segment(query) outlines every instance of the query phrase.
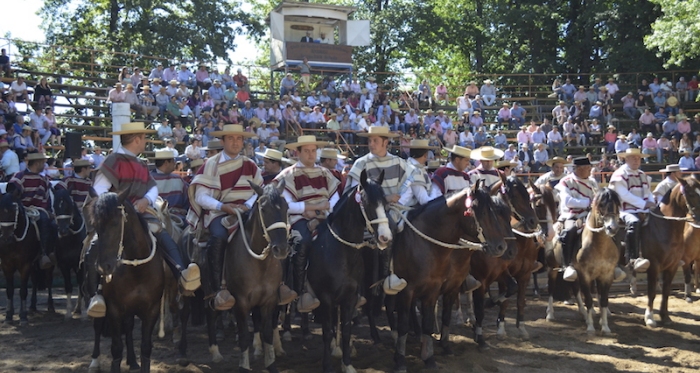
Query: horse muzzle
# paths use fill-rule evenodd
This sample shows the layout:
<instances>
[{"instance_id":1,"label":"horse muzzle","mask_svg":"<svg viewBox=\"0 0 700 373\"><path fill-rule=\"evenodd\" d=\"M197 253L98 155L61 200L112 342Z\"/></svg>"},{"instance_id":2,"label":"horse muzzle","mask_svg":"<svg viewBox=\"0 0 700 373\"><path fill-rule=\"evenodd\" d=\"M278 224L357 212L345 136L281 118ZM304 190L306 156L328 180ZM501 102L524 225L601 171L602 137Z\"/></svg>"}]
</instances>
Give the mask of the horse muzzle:
<instances>
[{"instance_id":1,"label":"horse muzzle","mask_svg":"<svg viewBox=\"0 0 700 373\"><path fill-rule=\"evenodd\" d=\"M277 245L271 244L270 250L274 258L279 260L283 260L287 258L289 256L290 252L290 247L286 243L283 245Z\"/></svg>"}]
</instances>

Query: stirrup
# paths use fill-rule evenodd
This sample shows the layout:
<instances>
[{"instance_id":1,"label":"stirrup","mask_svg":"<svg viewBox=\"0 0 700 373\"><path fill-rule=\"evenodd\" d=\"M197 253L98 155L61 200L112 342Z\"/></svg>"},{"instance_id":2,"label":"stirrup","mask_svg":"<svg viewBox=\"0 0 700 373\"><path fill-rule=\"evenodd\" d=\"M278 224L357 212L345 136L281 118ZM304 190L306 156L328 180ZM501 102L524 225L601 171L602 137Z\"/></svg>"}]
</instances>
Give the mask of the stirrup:
<instances>
[{"instance_id":1,"label":"stirrup","mask_svg":"<svg viewBox=\"0 0 700 373\"><path fill-rule=\"evenodd\" d=\"M54 266L54 265L51 260L47 255L43 255L41 256L39 266L40 264L40 269L44 270L49 269Z\"/></svg>"},{"instance_id":2,"label":"stirrup","mask_svg":"<svg viewBox=\"0 0 700 373\"><path fill-rule=\"evenodd\" d=\"M187 268L181 271L180 282L185 291L194 291L198 289L201 285L200 270L196 263L190 263Z\"/></svg>"},{"instance_id":3,"label":"stirrup","mask_svg":"<svg viewBox=\"0 0 700 373\"><path fill-rule=\"evenodd\" d=\"M298 294L293 290L289 288L286 284L282 283L279 288L278 290L279 294L279 301L278 305L286 305L298 298Z\"/></svg>"},{"instance_id":4,"label":"stirrup","mask_svg":"<svg viewBox=\"0 0 700 373\"><path fill-rule=\"evenodd\" d=\"M538 272L543 266L541 262L537 261L535 261L535 266L532 270L531 272L534 273Z\"/></svg>"},{"instance_id":5,"label":"stirrup","mask_svg":"<svg viewBox=\"0 0 700 373\"><path fill-rule=\"evenodd\" d=\"M626 274L620 267L616 266L614 271L614 275L613 282L619 282L625 279L626 278Z\"/></svg>"},{"instance_id":6,"label":"stirrup","mask_svg":"<svg viewBox=\"0 0 700 373\"><path fill-rule=\"evenodd\" d=\"M106 316L106 305L104 297L100 294L95 294L91 299L87 311L87 315L93 318L102 318Z\"/></svg>"},{"instance_id":7,"label":"stirrup","mask_svg":"<svg viewBox=\"0 0 700 373\"><path fill-rule=\"evenodd\" d=\"M362 307L363 306L367 303L367 298L361 295L358 298L355 308L357 309Z\"/></svg>"},{"instance_id":8,"label":"stirrup","mask_svg":"<svg viewBox=\"0 0 700 373\"><path fill-rule=\"evenodd\" d=\"M569 282L573 282L577 280L577 273L575 269L571 266L568 266L564 271L563 279Z\"/></svg>"},{"instance_id":9,"label":"stirrup","mask_svg":"<svg viewBox=\"0 0 700 373\"><path fill-rule=\"evenodd\" d=\"M643 273L646 272L650 265L650 261L648 259L642 258L636 258L633 263L633 267L635 272Z\"/></svg>"},{"instance_id":10,"label":"stirrup","mask_svg":"<svg viewBox=\"0 0 700 373\"><path fill-rule=\"evenodd\" d=\"M297 304L297 310L301 313L308 313L312 311L320 306L320 301L308 292L305 292L300 298Z\"/></svg>"},{"instance_id":11,"label":"stirrup","mask_svg":"<svg viewBox=\"0 0 700 373\"><path fill-rule=\"evenodd\" d=\"M466 284L465 289L466 287L465 292L471 292L481 287L482 283L478 280L477 280L471 275L470 275L466 278L465 282Z\"/></svg>"},{"instance_id":12,"label":"stirrup","mask_svg":"<svg viewBox=\"0 0 700 373\"><path fill-rule=\"evenodd\" d=\"M214 309L218 311L223 311L231 309L235 304L235 299L227 289L220 289L214 298L213 303Z\"/></svg>"},{"instance_id":13,"label":"stirrup","mask_svg":"<svg viewBox=\"0 0 700 373\"><path fill-rule=\"evenodd\" d=\"M388 276L386 278L383 283L383 289L386 295L396 295L401 291L407 286L407 282L403 279L392 273Z\"/></svg>"}]
</instances>

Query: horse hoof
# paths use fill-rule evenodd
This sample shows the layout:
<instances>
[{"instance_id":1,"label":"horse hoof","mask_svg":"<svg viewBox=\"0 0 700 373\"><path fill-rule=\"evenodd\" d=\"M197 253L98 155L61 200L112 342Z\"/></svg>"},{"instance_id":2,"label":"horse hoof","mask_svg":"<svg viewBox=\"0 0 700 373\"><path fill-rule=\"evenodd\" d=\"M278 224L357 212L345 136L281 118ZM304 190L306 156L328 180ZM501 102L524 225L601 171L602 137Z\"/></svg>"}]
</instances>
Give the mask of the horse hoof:
<instances>
[{"instance_id":1,"label":"horse hoof","mask_svg":"<svg viewBox=\"0 0 700 373\"><path fill-rule=\"evenodd\" d=\"M342 358L343 354L342 355L342 350L340 347L336 346L332 351L332 357L337 358Z\"/></svg>"},{"instance_id":2,"label":"horse hoof","mask_svg":"<svg viewBox=\"0 0 700 373\"><path fill-rule=\"evenodd\" d=\"M308 341L312 339L313 337L313 336L310 332L306 332L305 334L304 332L303 339Z\"/></svg>"},{"instance_id":3,"label":"horse hoof","mask_svg":"<svg viewBox=\"0 0 700 373\"><path fill-rule=\"evenodd\" d=\"M180 367L185 367L189 365L190 363L189 359L187 357L183 356L179 357L178 357L176 361L178 365L182 366Z\"/></svg>"},{"instance_id":4,"label":"horse hoof","mask_svg":"<svg viewBox=\"0 0 700 373\"><path fill-rule=\"evenodd\" d=\"M90 366L88 370L88 373L99 373L100 371L100 366L98 365L96 366Z\"/></svg>"},{"instance_id":5,"label":"horse hoof","mask_svg":"<svg viewBox=\"0 0 700 373\"><path fill-rule=\"evenodd\" d=\"M20 320L19 326L27 326L28 324L28 320Z\"/></svg>"},{"instance_id":6,"label":"horse hoof","mask_svg":"<svg viewBox=\"0 0 700 373\"><path fill-rule=\"evenodd\" d=\"M688 297L685 298L686 302L690 304L691 303L693 303L693 299L692 298L688 296Z\"/></svg>"},{"instance_id":7,"label":"horse hoof","mask_svg":"<svg viewBox=\"0 0 700 373\"><path fill-rule=\"evenodd\" d=\"M653 328L657 326L657 324L655 320L651 319L646 319L645 322L647 327L649 327Z\"/></svg>"},{"instance_id":8,"label":"horse hoof","mask_svg":"<svg viewBox=\"0 0 700 373\"><path fill-rule=\"evenodd\" d=\"M395 367L393 371L393 373L407 373L407 369L406 366L402 366L400 367Z\"/></svg>"},{"instance_id":9,"label":"horse hoof","mask_svg":"<svg viewBox=\"0 0 700 373\"><path fill-rule=\"evenodd\" d=\"M673 322L669 316L662 316L661 319L662 324L666 326L673 324Z\"/></svg>"},{"instance_id":10,"label":"horse hoof","mask_svg":"<svg viewBox=\"0 0 700 373\"><path fill-rule=\"evenodd\" d=\"M548 322L554 321L556 320L554 315L552 314L547 314L546 319L546 321L550 321Z\"/></svg>"},{"instance_id":11,"label":"horse hoof","mask_svg":"<svg viewBox=\"0 0 700 373\"><path fill-rule=\"evenodd\" d=\"M530 339L530 338L529 334L525 328L526 327L522 327L518 328L520 332L521 339L526 341Z\"/></svg>"},{"instance_id":12,"label":"horse hoof","mask_svg":"<svg viewBox=\"0 0 700 373\"><path fill-rule=\"evenodd\" d=\"M593 327L589 327L588 329L587 327L587 334L591 336L596 334L594 333L596 332L594 328Z\"/></svg>"},{"instance_id":13,"label":"horse hoof","mask_svg":"<svg viewBox=\"0 0 700 373\"><path fill-rule=\"evenodd\" d=\"M604 335L608 336L612 334L611 330L607 327L603 327L602 329L601 327L601 333Z\"/></svg>"},{"instance_id":14,"label":"horse hoof","mask_svg":"<svg viewBox=\"0 0 700 373\"><path fill-rule=\"evenodd\" d=\"M291 332L287 331L285 331L282 336L282 340L286 342L290 342L292 341L292 337Z\"/></svg>"},{"instance_id":15,"label":"horse hoof","mask_svg":"<svg viewBox=\"0 0 700 373\"><path fill-rule=\"evenodd\" d=\"M426 360L424 360L425 368L426 369L437 369L438 367L435 359L434 356L432 356Z\"/></svg>"},{"instance_id":16,"label":"horse hoof","mask_svg":"<svg viewBox=\"0 0 700 373\"><path fill-rule=\"evenodd\" d=\"M76 319L74 320L81 319L82 317L82 313L78 311L78 312L73 311L71 315L72 319Z\"/></svg>"},{"instance_id":17,"label":"horse hoof","mask_svg":"<svg viewBox=\"0 0 700 373\"><path fill-rule=\"evenodd\" d=\"M351 365L347 365L341 364L341 369L342 373L355 373L357 372L355 368Z\"/></svg>"},{"instance_id":18,"label":"horse hoof","mask_svg":"<svg viewBox=\"0 0 700 373\"><path fill-rule=\"evenodd\" d=\"M140 367L138 363L134 363L129 365L129 370L132 371L139 371L140 369Z\"/></svg>"},{"instance_id":19,"label":"horse hoof","mask_svg":"<svg viewBox=\"0 0 700 373\"><path fill-rule=\"evenodd\" d=\"M443 355L446 356L454 356L454 352L453 350L449 344L441 344L442 349L443 351Z\"/></svg>"},{"instance_id":20,"label":"horse hoof","mask_svg":"<svg viewBox=\"0 0 700 373\"><path fill-rule=\"evenodd\" d=\"M212 362L214 363L218 363L224 360L222 355L220 354L219 350L218 345L212 345L214 346L210 346L209 350L211 355L212 355Z\"/></svg>"}]
</instances>

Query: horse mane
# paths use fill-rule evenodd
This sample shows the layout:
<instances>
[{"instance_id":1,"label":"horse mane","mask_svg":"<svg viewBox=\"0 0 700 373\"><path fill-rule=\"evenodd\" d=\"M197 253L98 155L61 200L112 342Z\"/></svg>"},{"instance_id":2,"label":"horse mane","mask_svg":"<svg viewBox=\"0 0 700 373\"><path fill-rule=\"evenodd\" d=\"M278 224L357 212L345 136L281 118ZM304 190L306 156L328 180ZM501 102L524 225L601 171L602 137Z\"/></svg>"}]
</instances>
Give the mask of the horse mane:
<instances>
[{"instance_id":1,"label":"horse mane","mask_svg":"<svg viewBox=\"0 0 700 373\"><path fill-rule=\"evenodd\" d=\"M501 214L505 216L509 216L513 213L510 210L510 204L508 203L503 199L498 196L492 196L491 199L493 201L494 205L494 209L496 213L500 215Z\"/></svg>"},{"instance_id":2,"label":"horse mane","mask_svg":"<svg viewBox=\"0 0 700 373\"><path fill-rule=\"evenodd\" d=\"M365 198L371 201L376 201L380 202L386 206L387 202L382 187L373 180L369 179L362 190L365 192ZM319 230L325 226L329 226L333 223L336 213L342 210L351 198L360 186L360 183L342 194L340 198L333 208L333 210L326 220L327 224L319 226Z\"/></svg>"},{"instance_id":3,"label":"horse mane","mask_svg":"<svg viewBox=\"0 0 700 373\"><path fill-rule=\"evenodd\" d=\"M554 189L549 185L544 185L540 187L542 198L544 204L551 213L553 219L557 218L557 204L554 195Z\"/></svg>"},{"instance_id":4,"label":"horse mane","mask_svg":"<svg viewBox=\"0 0 700 373\"><path fill-rule=\"evenodd\" d=\"M510 189L521 194L523 196L528 196L529 199L529 194L526 187L525 186L517 177L517 176L511 174L511 175L507 177L506 182L506 186Z\"/></svg>"},{"instance_id":5,"label":"horse mane","mask_svg":"<svg viewBox=\"0 0 700 373\"><path fill-rule=\"evenodd\" d=\"M328 226L332 223L335 217L337 211L339 211L343 209L349 198L349 196L354 194L357 189L359 185L358 185L349 189L342 194L334 207L332 212L328 216L326 220ZM319 225L319 232L325 225L321 224L323 225Z\"/></svg>"},{"instance_id":6,"label":"horse mane","mask_svg":"<svg viewBox=\"0 0 700 373\"><path fill-rule=\"evenodd\" d=\"M413 219L419 215L423 212L436 206L441 206L446 204L447 199L444 195L435 198L431 200L427 203L423 205L419 205L410 210L407 215L408 219ZM452 196L454 196L461 193L457 193Z\"/></svg>"},{"instance_id":7,"label":"horse mane","mask_svg":"<svg viewBox=\"0 0 700 373\"><path fill-rule=\"evenodd\" d=\"M69 205L73 205L74 203L73 199L72 199L69 191L63 188L55 188L57 189L53 189L54 201L54 203L60 201L62 201L69 204Z\"/></svg>"},{"instance_id":8,"label":"horse mane","mask_svg":"<svg viewBox=\"0 0 700 373\"><path fill-rule=\"evenodd\" d=\"M113 218L121 216L121 211L118 210L122 203L116 193L104 193L96 199L89 212L90 217L95 227L99 230L104 230L110 223ZM146 222L140 214L137 213L134 215L138 216L139 221L145 232L148 232L148 227ZM123 203L126 209L127 207L128 201L124 201ZM131 208L133 211L133 206Z\"/></svg>"},{"instance_id":9,"label":"horse mane","mask_svg":"<svg viewBox=\"0 0 700 373\"><path fill-rule=\"evenodd\" d=\"M592 204L593 207L598 210L600 205L612 205L619 206L621 205L621 201L618 194L613 190L609 188L603 188L594 196Z\"/></svg>"}]
</instances>

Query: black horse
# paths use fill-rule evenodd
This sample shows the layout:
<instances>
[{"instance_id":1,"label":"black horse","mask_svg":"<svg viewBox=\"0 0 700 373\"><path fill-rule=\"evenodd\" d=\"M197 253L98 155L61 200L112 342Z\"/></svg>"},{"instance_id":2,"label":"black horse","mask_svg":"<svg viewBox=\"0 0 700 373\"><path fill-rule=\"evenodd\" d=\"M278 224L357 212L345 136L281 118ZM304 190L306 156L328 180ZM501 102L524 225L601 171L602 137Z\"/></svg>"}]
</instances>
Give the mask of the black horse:
<instances>
[{"instance_id":1,"label":"black horse","mask_svg":"<svg viewBox=\"0 0 700 373\"><path fill-rule=\"evenodd\" d=\"M342 347L342 356L343 372L356 372L351 363L351 348L350 344L353 313L358 301L358 295L364 276L364 267L361 249L364 245L363 239L365 228L372 232L378 249L383 250L389 246L393 236L389 226L385 208L387 204L381 185L385 174L382 170L377 181L367 180L366 171L362 171L359 185L344 194L335 206L333 212L319 229L317 238L313 241L309 255L308 282L321 303L315 314L322 325L324 347L323 364L323 372L333 372L331 365L331 343L334 337L333 330L337 321L337 307L341 318L342 341L336 340Z\"/></svg>"},{"instance_id":2,"label":"black horse","mask_svg":"<svg viewBox=\"0 0 700 373\"><path fill-rule=\"evenodd\" d=\"M111 372L116 373L120 372L123 350L122 334L125 334L127 347L127 363L132 370L139 369L133 349L133 336L134 316L138 316L142 321L141 362L141 372L149 372L153 330L159 315L160 302L164 287L164 269L162 257L156 249L156 240L148 231L147 225L125 196L112 193L106 193L99 196L89 208L90 220L99 238L94 246L93 261L86 263L93 266L102 277L100 281L107 308L106 317L112 339L111 351L112 355ZM96 341L99 342L99 330L96 325ZM96 357L93 353L93 362Z\"/></svg>"},{"instance_id":3,"label":"black horse","mask_svg":"<svg viewBox=\"0 0 700 373\"><path fill-rule=\"evenodd\" d=\"M66 295L66 311L65 318L68 319L72 316L78 318L82 312L83 297L79 291L75 309L72 310L72 301L73 285L71 279L71 272L75 273L79 289L82 285L83 279L83 271L80 265L80 257L84 240L86 236L86 230L85 221L79 208L71 196L71 192L67 189L59 188L54 190L53 206L58 228L58 239L56 245L56 258L58 266L63 276Z\"/></svg>"},{"instance_id":4,"label":"black horse","mask_svg":"<svg viewBox=\"0 0 700 373\"><path fill-rule=\"evenodd\" d=\"M37 260L41 251L39 238L20 199L20 191L11 184L7 184L7 193L0 198L0 256L1 268L5 278L7 286L6 291L8 302L5 322L12 323L14 312L14 293L15 287L14 276L15 272L19 272L20 278L20 325L28 324L26 301L28 293L28 282L35 265L38 269ZM52 296L49 296L49 309L53 308Z\"/></svg>"}]
</instances>

